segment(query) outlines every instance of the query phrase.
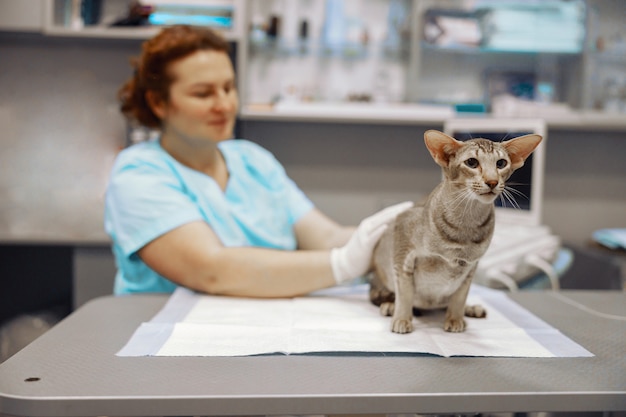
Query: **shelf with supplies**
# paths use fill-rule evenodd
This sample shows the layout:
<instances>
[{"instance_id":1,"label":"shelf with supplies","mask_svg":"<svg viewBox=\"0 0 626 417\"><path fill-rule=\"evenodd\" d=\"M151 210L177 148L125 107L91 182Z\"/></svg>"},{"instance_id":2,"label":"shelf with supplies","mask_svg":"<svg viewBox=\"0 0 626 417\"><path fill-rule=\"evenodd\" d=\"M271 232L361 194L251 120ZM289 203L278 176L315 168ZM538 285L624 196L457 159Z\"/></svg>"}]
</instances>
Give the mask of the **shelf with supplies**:
<instances>
[{"instance_id":1,"label":"shelf with supplies","mask_svg":"<svg viewBox=\"0 0 626 417\"><path fill-rule=\"evenodd\" d=\"M246 2L249 23L245 59L245 79L240 93L244 113L256 114L254 103L302 102L295 112L286 109L285 117L305 117L310 110L313 118L326 117L327 104L350 102L364 108L369 103L407 102L406 88L411 82L412 38L415 2L411 0L333 0L314 2L307 0L264 0ZM346 114L344 106L337 114Z\"/></svg>"},{"instance_id":2,"label":"shelf with supplies","mask_svg":"<svg viewBox=\"0 0 626 417\"><path fill-rule=\"evenodd\" d=\"M585 39L586 6L584 0L561 1L555 0L540 2L530 2L512 1L496 3L478 2L474 8L467 8L459 4L455 7L442 8L439 3L424 10L421 20L422 28L421 32L423 48L434 48L441 51L487 53L521 53L578 54L582 53Z\"/></svg>"},{"instance_id":3,"label":"shelf with supplies","mask_svg":"<svg viewBox=\"0 0 626 417\"><path fill-rule=\"evenodd\" d=\"M626 65L626 47L624 47L620 50L600 51L595 51L590 54L590 58L594 60L599 63L611 65Z\"/></svg>"},{"instance_id":4,"label":"shelf with supplies","mask_svg":"<svg viewBox=\"0 0 626 417\"><path fill-rule=\"evenodd\" d=\"M593 75L588 82L590 106L597 109L601 109L610 113L621 113L622 117L626 118L626 77L624 71L626 67L626 48L622 44L620 48L604 51L594 51L589 54L588 64L591 72Z\"/></svg>"},{"instance_id":5,"label":"shelf with supplies","mask_svg":"<svg viewBox=\"0 0 626 417\"><path fill-rule=\"evenodd\" d=\"M240 117L244 120L275 121L300 121L317 122L383 124L413 124L417 125L440 124L446 119L454 116L454 112L451 107L444 106L403 103L332 103L314 102L312 103L287 103L265 104L249 104L242 108Z\"/></svg>"},{"instance_id":6,"label":"shelf with supplies","mask_svg":"<svg viewBox=\"0 0 626 417\"><path fill-rule=\"evenodd\" d=\"M584 107L576 91L587 80L581 80L585 41L585 4L583 0L534 2L517 1L476 3L475 8L460 0L327 1L318 3L302 0L287 2L268 0L248 3L248 26L245 79L241 93L244 117L310 120L337 119L336 115L319 109L334 107L336 103L372 104L373 108L381 109L380 103L399 103L407 108L407 103L478 105L490 112L495 82L514 78L519 82L504 84L516 91L495 91L495 93L510 93L516 98L580 109ZM395 112L379 117L365 112L375 120L399 120ZM351 120L360 118L350 110L335 109ZM278 103L272 111L262 111L263 103ZM298 103L297 110L285 110L286 103ZM539 21L540 25L518 24ZM427 110L426 120L434 114Z\"/></svg>"},{"instance_id":7,"label":"shelf with supplies","mask_svg":"<svg viewBox=\"0 0 626 417\"><path fill-rule=\"evenodd\" d=\"M43 29L44 34L51 36L122 39L147 39L155 35L163 26L178 23L186 23L204 25L220 31L229 40L239 40L243 31L245 16L244 0L215 0L185 4L175 1L153 0L147 6L133 0L44 0Z\"/></svg>"},{"instance_id":8,"label":"shelf with supplies","mask_svg":"<svg viewBox=\"0 0 626 417\"><path fill-rule=\"evenodd\" d=\"M483 46L472 46L459 44L453 45L439 46L423 41L421 45L422 50L426 52L438 53L477 54L487 55L492 54L504 55L508 54L513 55L528 55L547 54L557 56L572 56L580 54L580 51L541 50L533 49L518 49L516 50Z\"/></svg>"},{"instance_id":9,"label":"shelf with supplies","mask_svg":"<svg viewBox=\"0 0 626 417\"><path fill-rule=\"evenodd\" d=\"M480 105L487 112L498 113L493 107L493 86L505 86L516 100L555 105L546 117L551 125L566 128L624 129L624 105L603 107L596 104L598 92L609 87L598 74L619 70L626 60L622 53L588 51L589 40L581 42L580 24L585 12L582 0L547 0L543 2L477 2L481 10L467 9L468 2L460 0L332 0L315 2L310 0L195 0L187 2L159 0L140 2L129 0L41 0L43 11L43 34L50 36L113 39L146 39L155 35L163 25L174 23L165 18L182 19L209 18L228 40L235 42L237 81L242 105L241 118L249 120L283 120L376 122L385 123L437 123L456 114L454 105ZM510 34L515 18L534 19L542 7L551 11L540 19L560 19L559 12L572 29L563 45L560 25L541 25L541 31L558 31L552 43L566 46L548 50L536 41L529 50L526 38ZM207 13L183 11L183 4L196 6ZM587 109L613 109L605 115ZM462 31L469 24L473 30Z\"/></svg>"},{"instance_id":10,"label":"shelf with supplies","mask_svg":"<svg viewBox=\"0 0 626 417\"><path fill-rule=\"evenodd\" d=\"M453 118L540 118L545 120L549 129L580 131L609 131L626 132L626 119L622 114L588 110L577 111L560 107L552 111L548 108L543 109L539 107L533 112L527 109L525 113L501 115L496 115L488 113L476 114L457 112L451 107L439 105L412 103L314 103L284 103L266 104L260 103L243 105L240 114L240 120L267 122L300 122L378 124L429 126L442 125L445 120Z\"/></svg>"},{"instance_id":11,"label":"shelf with supplies","mask_svg":"<svg viewBox=\"0 0 626 417\"><path fill-rule=\"evenodd\" d=\"M250 38L248 42L250 54L269 58L289 57L311 55L327 58L338 58L346 60L365 59L374 56L379 56L389 59L407 59L410 52L408 45L393 46L382 43L369 43L365 44L357 42L347 42L331 45L320 42L301 40L288 41L283 39L260 39Z\"/></svg>"}]
</instances>

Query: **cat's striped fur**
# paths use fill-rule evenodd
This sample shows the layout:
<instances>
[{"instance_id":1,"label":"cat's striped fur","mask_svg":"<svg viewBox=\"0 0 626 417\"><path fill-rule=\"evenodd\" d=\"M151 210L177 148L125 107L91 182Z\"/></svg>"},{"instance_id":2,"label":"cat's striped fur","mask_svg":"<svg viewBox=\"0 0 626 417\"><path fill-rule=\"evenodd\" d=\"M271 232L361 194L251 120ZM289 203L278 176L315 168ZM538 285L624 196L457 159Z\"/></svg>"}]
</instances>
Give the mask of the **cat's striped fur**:
<instances>
[{"instance_id":1,"label":"cat's striped fur","mask_svg":"<svg viewBox=\"0 0 626 417\"><path fill-rule=\"evenodd\" d=\"M484 139L475 139L461 143L439 131L429 130L424 135L426 145L434 160L442 167L444 178L424 202L400 214L379 241L374 253L375 276L371 283L370 300L380 307L382 315L392 316L392 331L398 333L411 333L413 309L429 309L446 308L444 330L451 332L463 332L467 326L463 316L486 317L486 310L480 306L466 306L466 300L472 278L480 258L486 251L493 233L495 220L494 202L504 190L506 180L520 167L542 139L540 135L527 135L500 143Z\"/></svg>"}]
</instances>

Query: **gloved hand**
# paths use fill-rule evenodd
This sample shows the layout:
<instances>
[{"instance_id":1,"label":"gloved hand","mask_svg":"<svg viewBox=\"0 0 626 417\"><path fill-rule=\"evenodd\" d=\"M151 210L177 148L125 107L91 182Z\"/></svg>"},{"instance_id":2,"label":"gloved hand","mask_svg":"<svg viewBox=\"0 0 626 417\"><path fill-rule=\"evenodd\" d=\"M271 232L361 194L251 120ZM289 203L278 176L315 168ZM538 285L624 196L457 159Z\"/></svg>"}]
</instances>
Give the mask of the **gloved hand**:
<instances>
[{"instance_id":1,"label":"gloved hand","mask_svg":"<svg viewBox=\"0 0 626 417\"><path fill-rule=\"evenodd\" d=\"M376 244L390 223L397 215L413 206L413 202L404 202L386 208L371 216L363 220L357 228L346 245L342 247L332 249L331 254L331 265L335 280L339 284L362 275L368 271L371 264L372 253Z\"/></svg>"}]
</instances>

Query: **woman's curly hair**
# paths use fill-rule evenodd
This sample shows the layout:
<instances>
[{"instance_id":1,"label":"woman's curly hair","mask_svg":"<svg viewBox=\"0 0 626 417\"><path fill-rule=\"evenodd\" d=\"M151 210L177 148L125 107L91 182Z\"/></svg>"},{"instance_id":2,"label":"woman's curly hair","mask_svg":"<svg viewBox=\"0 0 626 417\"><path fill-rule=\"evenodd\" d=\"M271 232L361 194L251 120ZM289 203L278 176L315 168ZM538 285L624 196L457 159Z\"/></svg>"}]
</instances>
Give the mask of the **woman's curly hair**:
<instances>
[{"instance_id":1,"label":"woman's curly hair","mask_svg":"<svg viewBox=\"0 0 626 417\"><path fill-rule=\"evenodd\" d=\"M121 112L129 119L147 127L154 128L161 128L161 120L152 110L146 98L146 93L151 90L157 98L165 101L169 100L169 89L174 80L168 72L169 63L187 56L199 50L215 50L230 53L230 45L222 36L210 29L183 25L178 25L165 28L159 34L143 43L141 54L130 61L134 69L134 75L125 82L118 92Z\"/></svg>"}]
</instances>

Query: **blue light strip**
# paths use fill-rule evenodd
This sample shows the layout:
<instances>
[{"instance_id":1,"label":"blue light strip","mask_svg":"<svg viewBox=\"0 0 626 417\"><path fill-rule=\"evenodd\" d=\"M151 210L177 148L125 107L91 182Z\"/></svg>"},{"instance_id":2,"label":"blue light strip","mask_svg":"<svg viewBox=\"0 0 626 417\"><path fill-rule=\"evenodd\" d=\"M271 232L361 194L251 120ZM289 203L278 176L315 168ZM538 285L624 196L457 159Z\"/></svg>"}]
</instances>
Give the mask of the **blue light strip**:
<instances>
[{"instance_id":1,"label":"blue light strip","mask_svg":"<svg viewBox=\"0 0 626 417\"><path fill-rule=\"evenodd\" d=\"M155 12L150 15L149 20L150 24L155 25L164 25L187 24L192 25L217 27L225 29L232 28L232 17L199 15L181 15L166 13Z\"/></svg>"}]
</instances>

